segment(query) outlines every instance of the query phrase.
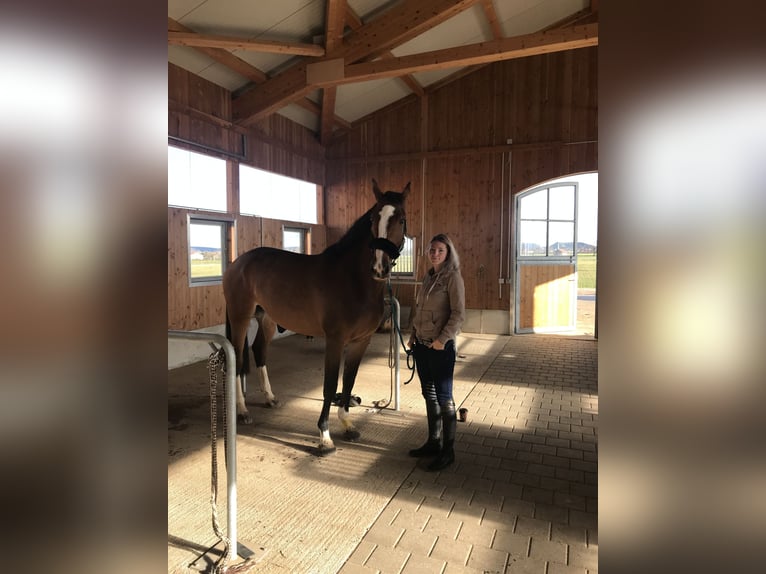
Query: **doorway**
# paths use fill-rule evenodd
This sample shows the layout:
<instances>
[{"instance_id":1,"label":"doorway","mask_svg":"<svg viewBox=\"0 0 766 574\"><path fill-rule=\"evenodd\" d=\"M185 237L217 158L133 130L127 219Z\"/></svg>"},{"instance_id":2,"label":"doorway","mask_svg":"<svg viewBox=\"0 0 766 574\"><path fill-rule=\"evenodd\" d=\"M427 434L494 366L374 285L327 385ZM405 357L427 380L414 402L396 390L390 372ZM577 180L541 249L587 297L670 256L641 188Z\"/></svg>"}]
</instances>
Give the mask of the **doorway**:
<instances>
[{"instance_id":1,"label":"doorway","mask_svg":"<svg viewBox=\"0 0 766 574\"><path fill-rule=\"evenodd\" d=\"M597 173L570 176L545 183L518 194L513 203L515 214L515 247L513 251L515 261L514 318L513 333L576 333L595 335L596 271L597 245L597 202L598 180Z\"/></svg>"}]
</instances>

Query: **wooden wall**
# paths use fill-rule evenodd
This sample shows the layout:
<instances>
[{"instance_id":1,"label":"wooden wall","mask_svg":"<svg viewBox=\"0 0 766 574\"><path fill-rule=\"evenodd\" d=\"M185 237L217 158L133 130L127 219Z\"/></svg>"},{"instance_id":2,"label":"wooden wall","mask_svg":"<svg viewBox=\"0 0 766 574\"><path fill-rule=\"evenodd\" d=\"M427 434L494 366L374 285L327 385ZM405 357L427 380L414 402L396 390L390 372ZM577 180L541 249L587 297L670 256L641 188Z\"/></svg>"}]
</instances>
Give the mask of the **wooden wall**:
<instances>
[{"instance_id":1,"label":"wooden wall","mask_svg":"<svg viewBox=\"0 0 766 574\"><path fill-rule=\"evenodd\" d=\"M260 168L324 185L320 224L311 227L313 253L340 238L350 225L373 204L371 179L375 177L383 189L399 191L409 180L412 190L408 203L408 234L415 237L418 252L422 255L427 240L439 231L451 234L459 250L466 284L466 304L469 309L509 310L512 295L509 283L499 284L498 280L510 278L508 251L511 247L510 205L514 195L536 184L565 175L597 170L597 47L494 63L427 93L423 99L411 97L356 123L353 129L325 150L312 132L276 114L246 130L231 123L231 93L170 64L169 69L169 135L225 150L233 162L242 161ZM168 270L169 328L194 329L220 324L223 320L223 303L220 287L188 287L185 265L186 247L186 210L168 208ZM280 246L282 222L236 216L239 253L260 244ZM414 295L413 285L399 285L395 292L403 307L411 305ZM418 278L426 271L426 260L419 256ZM235 197L229 198L232 217L238 211Z\"/></svg>"},{"instance_id":2,"label":"wooden wall","mask_svg":"<svg viewBox=\"0 0 766 574\"><path fill-rule=\"evenodd\" d=\"M495 63L428 93L424 100L408 99L361 121L352 132L328 149L328 195L343 198L357 195L371 177L394 188L412 179L413 193L409 202L408 232L416 238L420 251L434 234L444 231L452 236L460 253L466 288L466 305L468 309L509 310L512 296L510 284L498 282L509 278L510 221L512 196L536 184L565 175L597 170L597 47ZM345 200L345 212L327 211L328 234L342 228L363 205L352 206ZM411 305L413 290L401 288L398 296L403 306ZM417 277L425 273L426 263L421 257Z\"/></svg>"},{"instance_id":3,"label":"wooden wall","mask_svg":"<svg viewBox=\"0 0 766 574\"><path fill-rule=\"evenodd\" d=\"M276 114L247 131L231 123L231 93L170 63L168 79L169 107L169 143L223 158L228 161L228 213L216 213L168 206L168 329L193 330L222 324L225 318L225 303L220 285L190 287L188 272L188 214L224 216L235 222L237 255L260 245L282 247L282 226L287 225L309 229L312 252L321 252L327 244L322 208L318 213L320 223L316 225L238 215L238 201L236 197L238 166L240 162L262 169L322 185L325 178L324 150L310 131ZM183 142L207 146L203 149Z\"/></svg>"}]
</instances>

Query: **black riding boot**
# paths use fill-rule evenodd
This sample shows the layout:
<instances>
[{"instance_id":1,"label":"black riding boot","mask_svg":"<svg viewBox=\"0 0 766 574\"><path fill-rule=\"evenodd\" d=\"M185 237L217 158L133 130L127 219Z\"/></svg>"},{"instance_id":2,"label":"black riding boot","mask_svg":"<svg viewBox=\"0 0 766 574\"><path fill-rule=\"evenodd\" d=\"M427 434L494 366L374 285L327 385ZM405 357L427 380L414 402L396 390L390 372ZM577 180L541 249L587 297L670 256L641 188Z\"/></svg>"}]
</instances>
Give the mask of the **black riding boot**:
<instances>
[{"instance_id":1,"label":"black riding boot","mask_svg":"<svg viewBox=\"0 0 766 574\"><path fill-rule=\"evenodd\" d=\"M426 404L428 424L428 440L420 448L409 450L409 455L413 457L418 457L433 456L439 454L441 445L442 423L440 408L438 402L426 400Z\"/></svg>"},{"instance_id":2,"label":"black riding boot","mask_svg":"<svg viewBox=\"0 0 766 574\"><path fill-rule=\"evenodd\" d=\"M447 467L453 463L455 459L454 450L454 443L456 431L457 421L454 402L450 401L441 406L441 416L443 427L443 445L437 458L427 466L427 471L438 471Z\"/></svg>"}]
</instances>

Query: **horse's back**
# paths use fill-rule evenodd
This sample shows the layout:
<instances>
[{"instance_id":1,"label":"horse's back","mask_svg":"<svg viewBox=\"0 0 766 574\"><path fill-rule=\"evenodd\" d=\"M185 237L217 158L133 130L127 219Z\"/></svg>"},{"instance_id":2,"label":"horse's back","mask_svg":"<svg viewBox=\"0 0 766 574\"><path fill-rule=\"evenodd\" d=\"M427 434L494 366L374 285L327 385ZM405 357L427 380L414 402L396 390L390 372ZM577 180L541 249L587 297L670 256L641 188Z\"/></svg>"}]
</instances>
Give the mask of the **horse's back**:
<instances>
[{"instance_id":1,"label":"horse's back","mask_svg":"<svg viewBox=\"0 0 766 574\"><path fill-rule=\"evenodd\" d=\"M272 319L287 329L307 335L323 336L322 319L323 307L315 296L316 285L323 283L323 270L317 256L297 253L270 247L257 247L241 255L229 268L232 278L231 283L237 286L229 292L244 290L253 301L264 309ZM234 295L230 293L227 298Z\"/></svg>"}]
</instances>

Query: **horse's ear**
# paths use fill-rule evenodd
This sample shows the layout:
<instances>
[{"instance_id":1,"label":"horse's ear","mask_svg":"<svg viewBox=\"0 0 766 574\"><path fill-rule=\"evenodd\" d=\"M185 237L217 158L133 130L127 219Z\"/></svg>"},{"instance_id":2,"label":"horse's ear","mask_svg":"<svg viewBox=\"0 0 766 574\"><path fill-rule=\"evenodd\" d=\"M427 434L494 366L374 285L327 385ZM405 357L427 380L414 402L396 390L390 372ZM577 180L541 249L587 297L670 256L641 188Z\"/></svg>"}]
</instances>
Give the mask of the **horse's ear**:
<instances>
[{"instance_id":1,"label":"horse's ear","mask_svg":"<svg viewBox=\"0 0 766 574\"><path fill-rule=\"evenodd\" d=\"M404 188L402 192L402 198L403 200L406 199L406 198L410 192L410 186L411 182L408 182Z\"/></svg>"},{"instance_id":2,"label":"horse's ear","mask_svg":"<svg viewBox=\"0 0 766 574\"><path fill-rule=\"evenodd\" d=\"M378 183L375 179L376 178L372 178L373 190L376 199L379 203L382 200L383 196L383 194L380 189Z\"/></svg>"}]
</instances>

